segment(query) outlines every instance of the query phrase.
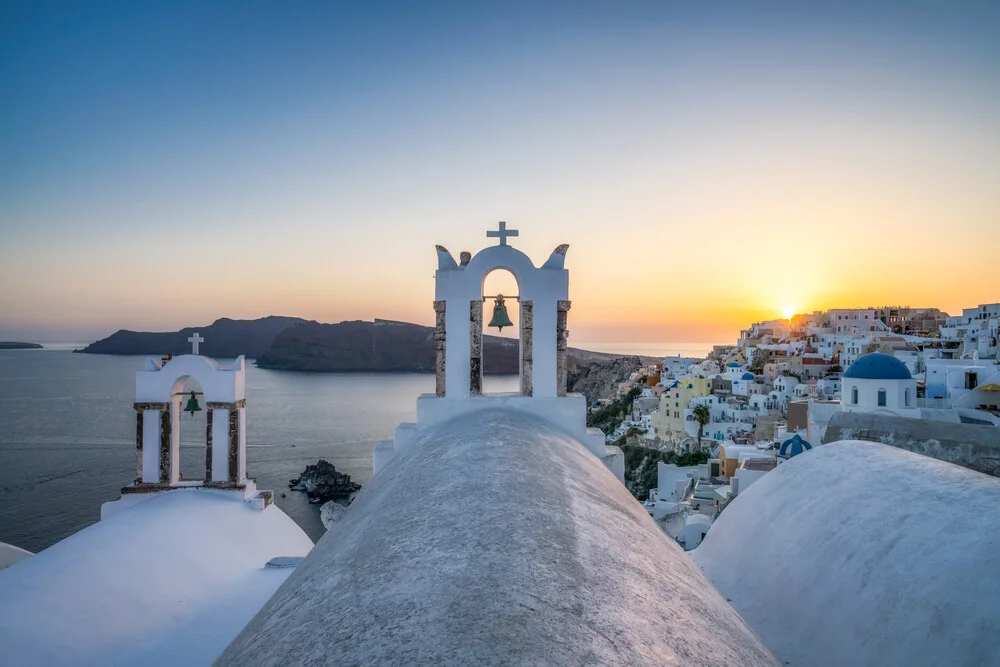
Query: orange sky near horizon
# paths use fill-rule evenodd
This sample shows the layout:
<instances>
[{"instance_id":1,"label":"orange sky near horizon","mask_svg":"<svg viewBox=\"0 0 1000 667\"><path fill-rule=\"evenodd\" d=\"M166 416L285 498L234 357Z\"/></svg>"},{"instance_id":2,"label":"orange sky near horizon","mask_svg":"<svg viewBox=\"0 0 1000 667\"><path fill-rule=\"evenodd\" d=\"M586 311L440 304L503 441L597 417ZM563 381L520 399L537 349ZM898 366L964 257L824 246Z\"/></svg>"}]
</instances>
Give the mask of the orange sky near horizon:
<instances>
[{"instance_id":1,"label":"orange sky near horizon","mask_svg":"<svg viewBox=\"0 0 1000 667\"><path fill-rule=\"evenodd\" d=\"M358 5L254 13L237 5L190 11L179 21L172 6L123 5L72 20L31 7L0 22L0 90L8 91L0 120L0 339L76 342L101 338L118 329L166 330L205 325L219 317L250 318L279 314L331 322L379 317L431 324L436 243L457 253L493 244L484 234L502 219L522 234L512 242L540 265L559 243L569 243L571 342L730 342L751 322L795 312L892 304L940 308L949 313L1000 299L1000 130L1000 7L857 3L802 7L751 3L642 3L572 12L542 4L432 7L390 15Z\"/></svg>"}]
</instances>

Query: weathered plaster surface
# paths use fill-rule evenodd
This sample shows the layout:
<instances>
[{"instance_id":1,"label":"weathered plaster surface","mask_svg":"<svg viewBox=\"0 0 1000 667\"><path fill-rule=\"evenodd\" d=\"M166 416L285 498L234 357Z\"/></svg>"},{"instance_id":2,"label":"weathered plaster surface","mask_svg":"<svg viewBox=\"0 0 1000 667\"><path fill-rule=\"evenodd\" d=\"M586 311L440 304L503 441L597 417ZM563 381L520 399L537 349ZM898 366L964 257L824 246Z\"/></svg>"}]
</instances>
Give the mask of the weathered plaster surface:
<instances>
[{"instance_id":1,"label":"weathered plaster surface","mask_svg":"<svg viewBox=\"0 0 1000 667\"><path fill-rule=\"evenodd\" d=\"M446 301L434 301L435 319L435 329L434 333L435 353L436 396L445 396L446 388Z\"/></svg>"},{"instance_id":2,"label":"weathered plaster surface","mask_svg":"<svg viewBox=\"0 0 1000 667\"><path fill-rule=\"evenodd\" d=\"M984 425L940 422L922 419L914 419L890 415L852 412L846 412L833 415L823 438L823 442L851 439L871 440L960 465L975 467L982 460L1000 458L1000 428Z\"/></svg>"},{"instance_id":3,"label":"weathered plaster surface","mask_svg":"<svg viewBox=\"0 0 1000 667\"><path fill-rule=\"evenodd\" d=\"M571 306L571 302L567 300L560 300L557 304L556 343L556 388L558 396L565 396L567 389L567 348L569 331L568 330L568 312Z\"/></svg>"},{"instance_id":4,"label":"weathered plaster surface","mask_svg":"<svg viewBox=\"0 0 1000 667\"><path fill-rule=\"evenodd\" d=\"M573 665L658 665L741 666L776 665L773 657L676 544L668 540L638 503L595 456L539 418L510 410L493 410L463 416L420 435L418 443L400 452L364 487L345 516L322 538L310 555L216 662L221 665Z\"/></svg>"},{"instance_id":5,"label":"weathered plaster surface","mask_svg":"<svg viewBox=\"0 0 1000 667\"><path fill-rule=\"evenodd\" d=\"M170 481L171 449L171 415L169 411L165 410L160 412L160 442L159 483L167 483Z\"/></svg>"},{"instance_id":6,"label":"weathered plaster surface","mask_svg":"<svg viewBox=\"0 0 1000 667\"><path fill-rule=\"evenodd\" d=\"M478 299L470 302L470 342L469 346L470 360L470 374L469 385L471 395L476 396L481 395L482 391L482 329L483 303Z\"/></svg>"},{"instance_id":7,"label":"weathered plaster surface","mask_svg":"<svg viewBox=\"0 0 1000 667\"><path fill-rule=\"evenodd\" d=\"M783 662L816 667L936 667L942 665L997 665L995 631L1000 622L1000 479L879 443L848 441L819 446L782 464L739 494L714 523L704 542L690 554Z\"/></svg>"},{"instance_id":8,"label":"weathered plaster surface","mask_svg":"<svg viewBox=\"0 0 1000 667\"><path fill-rule=\"evenodd\" d=\"M533 303L529 301L521 301L520 305L521 349L520 389L523 396L533 396L533 384L532 380L534 339L533 330Z\"/></svg>"}]
</instances>

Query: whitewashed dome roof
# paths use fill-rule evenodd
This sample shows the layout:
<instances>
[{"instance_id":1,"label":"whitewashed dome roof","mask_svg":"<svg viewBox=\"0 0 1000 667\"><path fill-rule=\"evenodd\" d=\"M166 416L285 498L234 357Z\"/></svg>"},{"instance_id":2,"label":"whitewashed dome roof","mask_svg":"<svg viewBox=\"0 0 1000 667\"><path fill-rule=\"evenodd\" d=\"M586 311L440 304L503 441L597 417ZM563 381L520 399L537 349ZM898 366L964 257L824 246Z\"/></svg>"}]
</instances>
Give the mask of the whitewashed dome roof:
<instances>
[{"instance_id":1,"label":"whitewashed dome roof","mask_svg":"<svg viewBox=\"0 0 1000 667\"><path fill-rule=\"evenodd\" d=\"M218 665L352 664L491 665L684 664L751 667L776 664L768 651L675 543L669 540L602 462L579 443L538 418L527 413L493 409L464 415L427 431L382 468L361 491L343 519L328 532L305 561L218 660Z\"/></svg>"}]
</instances>

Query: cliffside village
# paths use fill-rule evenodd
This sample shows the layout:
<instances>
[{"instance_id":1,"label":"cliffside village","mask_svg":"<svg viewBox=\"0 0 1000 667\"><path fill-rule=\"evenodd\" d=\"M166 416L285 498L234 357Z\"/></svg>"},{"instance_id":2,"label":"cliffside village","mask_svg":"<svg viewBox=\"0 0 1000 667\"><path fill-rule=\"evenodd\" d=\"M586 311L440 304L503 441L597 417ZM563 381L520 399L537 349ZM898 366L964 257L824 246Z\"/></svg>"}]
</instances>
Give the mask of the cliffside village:
<instances>
[{"instance_id":1,"label":"cliffside village","mask_svg":"<svg viewBox=\"0 0 1000 667\"><path fill-rule=\"evenodd\" d=\"M735 345L716 346L706 359L671 357L638 370L618 386L614 396L598 402L601 406L638 388L639 392L620 426L606 437L612 443L627 435L651 448L676 452L707 451L710 457L706 465L685 468L659 462L658 483L646 503L647 510L689 550L697 546L715 517L730 500L781 463L826 442L847 439L876 440L996 475L1000 467L1000 302L964 309L960 316L950 316L934 308L889 307L858 309L835 309L756 323L742 331Z\"/></svg>"}]
</instances>

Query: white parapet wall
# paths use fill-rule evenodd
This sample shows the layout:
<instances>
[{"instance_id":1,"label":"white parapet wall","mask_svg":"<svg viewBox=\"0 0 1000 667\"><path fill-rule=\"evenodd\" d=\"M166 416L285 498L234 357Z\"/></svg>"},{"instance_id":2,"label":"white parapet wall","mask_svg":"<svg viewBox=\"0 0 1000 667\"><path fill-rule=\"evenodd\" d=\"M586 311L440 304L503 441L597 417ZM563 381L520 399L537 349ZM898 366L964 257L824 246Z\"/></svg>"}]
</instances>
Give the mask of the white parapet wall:
<instances>
[{"instance_id":1,"label":"white parapet wall","mask_svg":"<svg viewBox=\"0 0 1000 667\"><path fill-rule=\"evenodd\" d=\"M404 451L425 431L464 415L477 412L497 409L510 410L510 415L525 414L537 416L571 436L608 465L620 480L624 481L624 458L618 448L610 448L618 451L617 455L606 446L604 433L598 429L586 427L586 398L580 394L544 398L511 394L503 394L461 397L440 397L433 394L423 394L417 400L417 421L413 423L402 423L396 427L394 441L378 443L373 454L373 466L375 474L399 452Z\"/></svg>"}]
</instances>

